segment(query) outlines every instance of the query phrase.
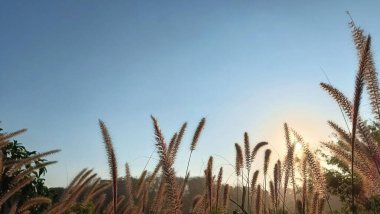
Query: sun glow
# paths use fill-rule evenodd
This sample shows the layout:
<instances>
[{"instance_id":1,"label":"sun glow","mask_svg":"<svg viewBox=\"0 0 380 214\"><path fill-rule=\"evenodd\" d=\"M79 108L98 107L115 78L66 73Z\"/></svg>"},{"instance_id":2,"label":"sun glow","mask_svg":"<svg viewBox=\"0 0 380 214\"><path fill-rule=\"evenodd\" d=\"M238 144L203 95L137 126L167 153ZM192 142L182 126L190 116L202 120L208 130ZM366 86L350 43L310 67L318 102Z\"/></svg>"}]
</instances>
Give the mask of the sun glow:
<instances>
[{"instance_id":1,"label":"sun glow","mask_svg":"<svg viewBox=\"0 0 380 214\"><path fill-rule=\"evenodd\" d=\"M297 156L301 156L302 154L302 144L297 142L296 144L295 142L295 153Z\"/></svg>"}]
</instances>

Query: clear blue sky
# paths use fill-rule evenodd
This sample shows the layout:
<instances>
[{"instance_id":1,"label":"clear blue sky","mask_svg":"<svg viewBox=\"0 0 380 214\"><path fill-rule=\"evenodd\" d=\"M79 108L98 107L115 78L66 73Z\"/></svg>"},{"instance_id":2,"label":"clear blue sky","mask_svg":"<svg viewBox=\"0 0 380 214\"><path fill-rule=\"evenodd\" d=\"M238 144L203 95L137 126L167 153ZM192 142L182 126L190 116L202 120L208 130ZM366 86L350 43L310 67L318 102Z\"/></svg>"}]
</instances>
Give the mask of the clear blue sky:
<instances>
[{"instance_id":1,"label":"clear blue sky","mask_svg":"<svg viewBox=\"0 0 380 214\"><path fill-rule=\"evenodd\" d=\"M124 175L124 163L128 161L135 175L141 171L154 147L153 135L150 114L156 115L167 138L185 121L189 121L189 128L177 160L176 171L183 176L191 136L199 119L206 115L207 121L205 130L191 164L192 175L200 175L202 171L202 161L206 162L209 155L215 155L216 168L226 163L219 155L232 162L234 158L234 142L242 142L243 131L249 131L253 144L268 139L275 154L283 152L282 124L287 121L312 143L316 144L321 140L328 140L331 131L325 123L329 119L342 123L338 107L319 86L319 82L326 80L320 67L327 72L333 84L351 96L357 64L355 51L347 24L349 20L344 11L349 10L358 24L373 35L373 47L376 62L380 51L380 4L373 1L257 1L253 0L181 1L87 1L83 0L45 1L1 1L0 6L0 84L1 98L0 115L1 125L7 132L28 127L28 132L17 139L31 149L39 151L60 148L62 152L48 158L60 162L48 168L47 183L52 186L63 185L81 169L85 167L94 168L103 178L108 176L107 162L98 125L99 117L105 121L113 138L120 167L119 174ZM226 165L226 178L232 170ZM148 169L155 166L152 161Z\"/></svg>"}]
</instances>

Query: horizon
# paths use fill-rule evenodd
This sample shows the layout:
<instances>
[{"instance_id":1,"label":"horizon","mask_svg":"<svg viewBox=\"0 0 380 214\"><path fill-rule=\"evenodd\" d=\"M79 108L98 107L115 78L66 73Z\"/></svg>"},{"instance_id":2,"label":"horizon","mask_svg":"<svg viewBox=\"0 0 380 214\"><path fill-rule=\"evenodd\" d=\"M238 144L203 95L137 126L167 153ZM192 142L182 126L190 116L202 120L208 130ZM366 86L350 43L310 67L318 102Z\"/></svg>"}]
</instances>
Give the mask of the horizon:
<instances>
[{"instance_id":1,"label":"horizon","mask_svg":"<svg viewBox=\"0 0 380 214\"><path fill-rule=\"evenodd\" d=\"M97 120L102 119L108 127L115 147L120 177L124 175L124 164L128 162L134 176L139 175L154 149L154 135L150 115L157 117L167 140L187 121L188 127L177 158L175 169L179 176L184 176L192 135L201 117L207 117L206 125L190 165L191 176L201 176L209 155L214 155L216 167L225 166L234 161L234 142L242 143L244 131L249 132L252 146L261 141L268 141L273 152L272 160L282 157L285 149L283 123L287 123L296 130L316 149L319 142L330 140L332 131L327 124L328 119L345 125L338 106L319 86L319 82L327 82L324 71L334 86L342 90L350 99L353 95L354 80L357 69L357 56L348 25L349 19L345 11L350 11L356 23L374 38L373 49L376 62L380 48L379 3L362 4L354 1L318 2L302 2L204 1L180 2L169 1L151 2L127 1L110 4L100 1L87 2L83 1L37 2L18 1L4 3L0 9L1 42L0 59L2 85L1 128L8 132L28 127L28 132L15 138L30 150L41 152L53 149L62 149L60 153L47 158L59 162L47 168L46 183L51 187L64 186L83 168L92 168L104 179L109 179L106 153ZM154 154L147 170L153 170L157 154ZM226 176L233 173L233 169L225 167ZM367 113L368 104L364 103L362 112Z\"/></svg>"}]
</instances>

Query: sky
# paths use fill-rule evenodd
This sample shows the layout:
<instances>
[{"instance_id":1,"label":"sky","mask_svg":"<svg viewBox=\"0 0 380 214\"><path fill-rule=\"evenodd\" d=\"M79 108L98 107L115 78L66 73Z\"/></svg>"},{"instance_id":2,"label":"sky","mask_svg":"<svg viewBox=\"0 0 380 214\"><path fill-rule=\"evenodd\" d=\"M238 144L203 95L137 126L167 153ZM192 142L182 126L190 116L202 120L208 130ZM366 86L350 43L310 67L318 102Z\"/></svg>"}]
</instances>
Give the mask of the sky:
<instances>
[{"instance_id":1,"label":"sky","mask_svg":"<svg viewBox=\"0 0 380 214\"><path fill-rule=\"evenodd\" d=\"M15 138L29 149L41 152L53 149L63 149L60 153L47 157L59 163L48 167L46 178L48 186L64 186L83 168L93 168L102 178L108 178L107 159L97 119L102 119L109 129L116 151L120 176L124 175L124 164L128 161L133 175L138 176L154 150L154 138L150 115L156 116L167 140L186 120L189 125L175 164L176 175L184 176L192 135L200 119L206 117L206 125L190 164L191 176L201 176L209 155L214 156L215 168L224 167L226 183L233 172L234 143L242 143L244 131L249 133L252 146L261 141L268 141L273 152L272 161L282 158L285 150L283 123L287 122L302 135L314 147L318 147L320 141L332 140L332 131L327 125L327 119L343 125L343 119L336 103L320 88L319 83L327 81L323 69L333 84L352 98L354 78L358 63L348 24L349 18L345 12L350 11L356 23L373 36L373 50L376 63L380 49L380 3L375 1L298 1L212 0L176 1L125 1L71 0L60 1L42 0L35 1L20 0L0 2L0 92L0 126L8 132L28 127L28 132ZM148 170L152 170L157 160L156 153L148 164ZM263 157L259 156L254 168L261 169ZM362 112L370 107L364 103Z\"/></svg>"}]
</instances>

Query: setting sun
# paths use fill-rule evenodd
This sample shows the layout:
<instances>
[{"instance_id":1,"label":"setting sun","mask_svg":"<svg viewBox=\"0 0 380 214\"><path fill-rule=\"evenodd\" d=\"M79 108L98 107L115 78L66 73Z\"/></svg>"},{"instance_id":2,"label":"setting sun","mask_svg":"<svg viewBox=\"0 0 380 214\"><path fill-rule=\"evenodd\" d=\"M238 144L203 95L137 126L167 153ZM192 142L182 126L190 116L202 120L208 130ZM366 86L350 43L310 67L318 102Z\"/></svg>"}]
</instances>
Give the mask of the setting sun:
<instances>
[{"instance_id":1,"label":"setting sun","mask_svg":"<svg viewBox=\"0 0 380 214\"><path fill-rule=\"evenodd\" d=\"M303 153L302 148L302 144L298 142L296 143L295 144L295 155L299 157L302 156Z\"/></svg>"}]
</instances>

